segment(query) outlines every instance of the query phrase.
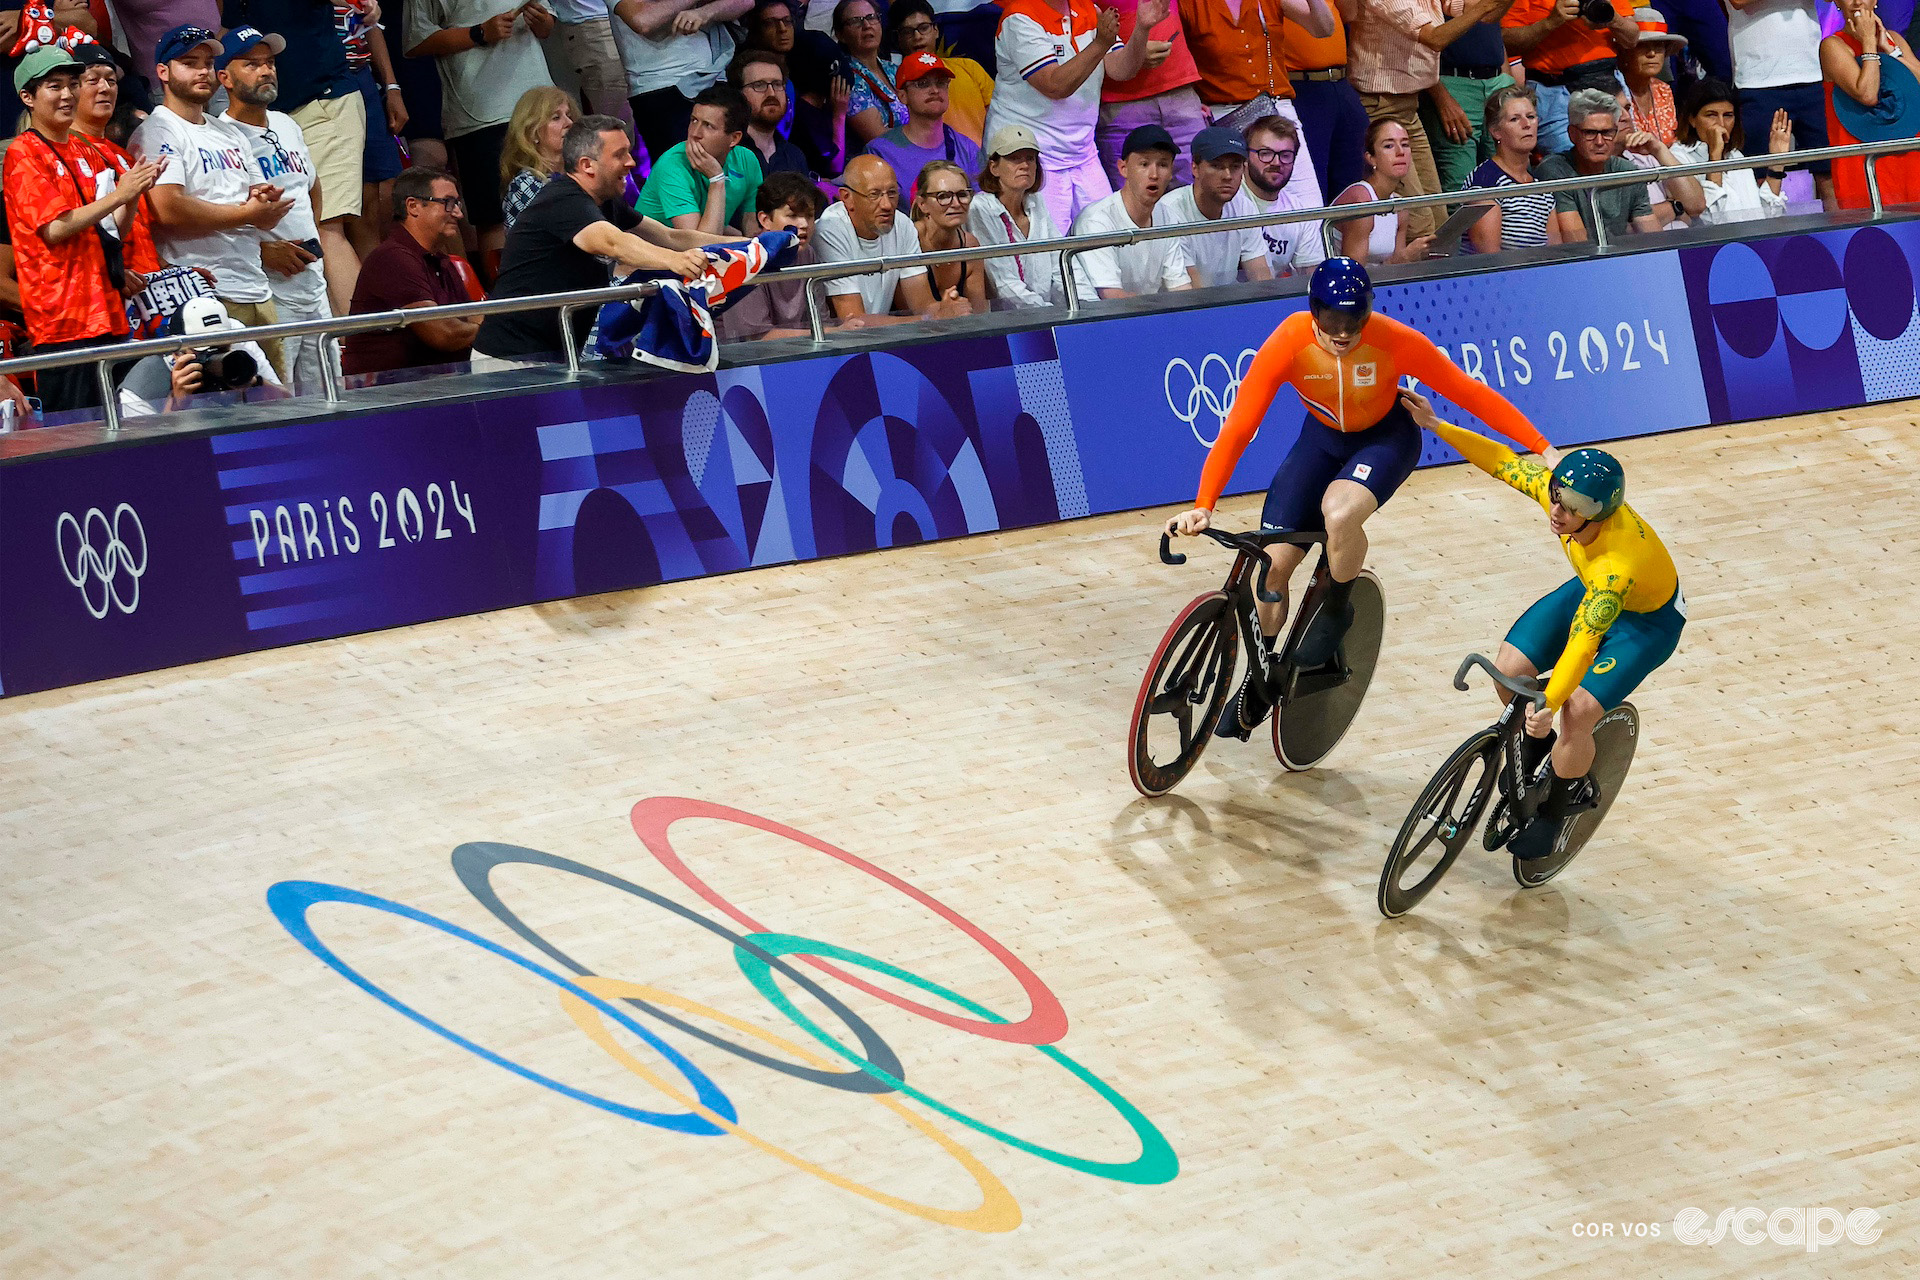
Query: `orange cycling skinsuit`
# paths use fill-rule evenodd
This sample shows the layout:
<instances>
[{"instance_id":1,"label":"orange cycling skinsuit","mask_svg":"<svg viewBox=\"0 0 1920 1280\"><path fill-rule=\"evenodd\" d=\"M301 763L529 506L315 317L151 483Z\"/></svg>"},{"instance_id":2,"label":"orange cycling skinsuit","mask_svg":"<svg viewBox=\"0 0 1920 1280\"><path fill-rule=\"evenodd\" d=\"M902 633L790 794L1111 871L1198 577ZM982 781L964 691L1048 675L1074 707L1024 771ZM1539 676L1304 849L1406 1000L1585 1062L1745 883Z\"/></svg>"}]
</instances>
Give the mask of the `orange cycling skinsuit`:
<instances>
[{"instance_id":1,"label":"orange cycling skinsuit","mask_svg":"<svg viewBox=\"0 0 1920 1280\"><path fill-rule=\"evenodd\" d=\"M1577 577L1530 606L1505 638L1539 670L1553 672L1545 691L1547 709L1557 711L1582 686L1607 710L1619 705L1644 678L1673 655L1685 624L1685 602L1674 562L1653 528L1624 502L1602 522L1597 536L1585 547L1570 536L1560 538ZM1441 422L1431 428L1474 465L1550 509L1552 502L1549 469L1477 434Z\"/></svg>"},{"instance_id":2,"label":"orange cycling skinsuit","mask_svg":"<svg viewBox=\"0 0 1920 1280\"><path fill-rule=\"evenodd\" d=\"M1311 314L1301 311L1283 321L1259 350L1204 465L1196 506L1211 510L1225 489L1235 467L1283 383L1293 386L1308 412L1299 437L1274 475L1261 518L1266 527L1302 531L1324 530L1320 505L1330 482L1344 478L1363 484L1383 506L1419 463L1421 432L1398 399L1400 378L1412 376L1530 451L1545 452L1549 443L1518 409L1494 390L1464 374L1427 337L1393 319L1375 313L1368 318L1354 347L1340 356L1329 354L1315 340Z\"/></svg>"}]
</instances>

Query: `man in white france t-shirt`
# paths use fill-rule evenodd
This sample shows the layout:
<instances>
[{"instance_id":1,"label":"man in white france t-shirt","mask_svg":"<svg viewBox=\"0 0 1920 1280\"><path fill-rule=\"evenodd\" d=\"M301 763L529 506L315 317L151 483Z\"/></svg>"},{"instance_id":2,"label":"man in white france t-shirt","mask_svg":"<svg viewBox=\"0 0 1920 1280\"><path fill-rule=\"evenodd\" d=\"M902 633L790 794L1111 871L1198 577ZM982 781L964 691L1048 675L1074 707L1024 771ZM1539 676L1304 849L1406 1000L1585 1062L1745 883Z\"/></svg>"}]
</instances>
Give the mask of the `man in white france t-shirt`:
<instances>
[{"instance_id":1,"label":"man in white france t-shirt","mask_svg":"<svg viewBox=\"0 0 1920 1280\"><path fill-rule=\"evenodd\" d=\"M155 216L155 234L159 255L169 263L212 271L215 291L232 318L249 327L277 322L278 317L260 255L260 241L291 213L295 202L276 185L257 181L248 139L230 122L205 114L215 88L214 57L223 50L220 41L205 28L188 25L174 28L163 36L156 49L157 71L166 97L131 136L130 149L138 159L170 158L149 195ZM261 343L283 383L288 370L280 341Z\"/></svg>"},{"instance_id":2,"label":"man in white france t-shirt","mask_svg":"<svg viewBox=\"0 0 1920 1280\"><path fill-rule=\"evenodd\" d=\"M1724 0L1728 13L1728 34L1736 87L1740 93L1741 122L1751 152L1765 149L1755 144L1768 138L1776 110L1785 109L1792 123L1794 148L1802 151L1829 146L1824 85L1818 50L1822 36L1815 0ZM1807 165L1813 174L1816 190L1828 211L1837 208L1829 161Z\"/></svg>"},{"instance_id":3,"label":"man in white france t-shirt","mask_svg":"<svg viewBox=\"0 0 1920 1280\"><path fill-rule=\"evenodd\" d=\"M1259 211L1241 189L1247 162L1247 144L1236 129L1212 125L1196 134L1191 147L1194 181L1161 199L1152 211L1154 226L1194 224L1256 216ZM1257 228L1196 234L1181 241L1198 287L1211 287L1236 283L1243 275L1250 281L1272 280L1266 247Z\"/></svg>"},{"instance_id":4,"label":"man in white france t-shirt","mask_svg":"<svg viewBox=\"0 0 1920 1280\"><path fill-rule=\"evenodd\" d=\"M1137 127L1126 136L1121 149L1122 190L1090 205L1075 221L1069 234L1078 237L1137 230L1154 226L1154 211L1172 181L1176 148L1170 133L1162 126L1151 124ZM1075 284L1081 295L1110 299L1191 289L1199 282L1187 259L1183 238L1165 237L1133 244L1095 249L1079 254L1074 261Z\"/></svg>"},{"instance_id":5,"label":"man in white france t-shirt","mask_svg":"<svg viewBox=\"0 0 1920 1280\"><path fill-rule=\"evenodd\" d=\"M252 161L262 181L279 186L296 201L293 210L260 245L261 259L281 321L327 319L332 315L322 260L317 251L320 191L315 182L315 166L300 125L287 114L267 109L279 94L274 57L284 49L284 37L244 26L228 32L215 68L230 98L224 119L250 140ZM327 348L318 335L283 341L295 395L320 394L325 390L321 365Z\"/></svg>"},{"instance_id":6,"label":"man in white france t-shirt","mask_svg":"<svg viewBox=\"0 0 1920 1280\"><path fill-rule=\"evenodd\" d=\"M984 131L989 139L1008 126L1026 126L1038 137L1044 184L1041 190L1056 226L1069 226L1085 208L1113 193L1094 142L1102 85L1109 73L1117 80L1129 80L1145 68L1149 31L1168 15L1169 0L1140 0L1135 26L1126 43L1116 45L1120 17L1113 8L1097 8L1092 0L1001 0L1002 17L995 40L996 80Z\"/></svg>"}]
</instances>

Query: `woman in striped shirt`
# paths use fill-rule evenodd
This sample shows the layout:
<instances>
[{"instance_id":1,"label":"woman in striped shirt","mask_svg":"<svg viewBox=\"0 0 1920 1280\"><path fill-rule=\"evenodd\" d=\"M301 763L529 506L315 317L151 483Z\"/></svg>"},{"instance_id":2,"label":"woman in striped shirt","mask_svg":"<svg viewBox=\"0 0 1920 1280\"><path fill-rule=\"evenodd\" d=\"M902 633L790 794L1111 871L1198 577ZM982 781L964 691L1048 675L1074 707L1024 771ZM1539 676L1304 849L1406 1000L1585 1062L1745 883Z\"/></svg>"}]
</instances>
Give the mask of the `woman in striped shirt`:
<instances>
[{"instance_id":1,"label":"woman in striped shirt","mask_svg":"<svg viewBox=\"0 0 1920 1280\"><path fill-rule=\"evenodd\" d=\"M1493 158L1480 165L1469 178L1468 188L1501 188L1536 182L1530 167L1538 136L1538 117L1534 93L1530 84L1502 88L1488 98L1485 108L1485 128L1497 147ZM1561 234L1553 217L1554 201L1550 195L1515 197L1500 202L1469 229L1469 242L1475 252L1488 253L1562 243Z\"/></svg>"}]
</instances>

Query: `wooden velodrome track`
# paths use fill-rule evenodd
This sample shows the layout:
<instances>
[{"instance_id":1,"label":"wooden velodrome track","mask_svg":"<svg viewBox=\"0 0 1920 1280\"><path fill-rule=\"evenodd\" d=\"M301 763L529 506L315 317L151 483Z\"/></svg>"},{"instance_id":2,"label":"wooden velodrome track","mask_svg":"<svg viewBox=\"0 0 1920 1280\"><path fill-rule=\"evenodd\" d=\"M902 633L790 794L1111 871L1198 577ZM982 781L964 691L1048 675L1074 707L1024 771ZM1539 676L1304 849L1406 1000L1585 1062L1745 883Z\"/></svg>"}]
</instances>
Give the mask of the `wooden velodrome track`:
<instances>
[{"instance_id":1,"label":"wooden velodrome track","mask_svg":"<svg viewBox=\"0 0 1920 1280\"><path fill-rule=\"evenodd\" d=\"M1391 618L1371 701L1324 770L1283 777L1265 744L1217 743L1176 795L1146 802L1128 788L1121 740L1142 666L1175 607L1218 581L1225 553L1201 545L1185 570L1157 564L1154 511L475 617L4 702L0 1017L0 1276L700 1275L1899 1276L1920 1267L1920 948L1908 923L1920 891L1912 585L1920 576L1911 404L1622 444L1633 499L1675 549L1694 618L1676 659L1636 696L1647 726L1629 788L1588 851L1556 883L1525 893L1476 841L1442 889L1403 921L1379 919L1373 889L1387 842L1427 775L1493 704L1450 689L1452 669L1567 572L1537 510L1475 471L1422 471L1372 527ZM915 1102L846 1091L759 1065L635 1012L723 1096L760 1147L687 1115L683 1077L657 1050L533 970L395 908L321 900L310 913L318 944L376 987L480 1048L605 1103L563 1096L411 1021L328 967L276 918L311 880L394 901L562 973L464 888L449 855L468 841L527 846L625 879L687 914L564 869L507 863L486 880L516 919L626 995L641 983L729 1018L668 1011L769 1060L847 1070L756 991L725 940L685 915L746 931L692 885L765 926L882 959L919 981L845 970L974 1028L979 1007L1050 1036L1010 971L954 924L832 854L763 829L776 823L873 862L1004 944L1058 1000L1070 1027L1050 1051L934 1022L823 974L818 982L896 1051L910 1087L1058 1159L1009 1145ZM1746 1206L1877 1211L1871 1244L1678 1243L1674 1215ZM762 824L689 816L643 846L628 811L656 796L735 807ZM641 805L640 826L660 827L690 805ZM800 1009L851 1043L832 1011L799 994ZM674 1116L675 1132L611 1107Z\"/></svg>"}]
</instances>

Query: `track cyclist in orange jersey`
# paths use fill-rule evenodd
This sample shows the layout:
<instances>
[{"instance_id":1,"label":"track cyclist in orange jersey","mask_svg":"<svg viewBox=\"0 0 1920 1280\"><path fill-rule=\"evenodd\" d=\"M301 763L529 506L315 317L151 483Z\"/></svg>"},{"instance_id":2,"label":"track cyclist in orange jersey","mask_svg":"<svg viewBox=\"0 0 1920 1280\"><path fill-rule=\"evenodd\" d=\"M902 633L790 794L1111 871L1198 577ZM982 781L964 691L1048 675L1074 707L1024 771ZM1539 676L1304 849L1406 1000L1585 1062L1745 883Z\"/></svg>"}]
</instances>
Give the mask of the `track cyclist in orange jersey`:
<instances>
[{"instance_id":1,"label":"track cyclist in orange jersey","mask_svg":"<svg viewBox=\"0 0 1920 1280\"><path fill-rule=\"evenodd\" d=\"M1496 391L1462 373L1430 340L1402 323L1373 313L1373 287L1364 265L1343 256L1322 262L1311 275L1308 312L1288 316L1264 343L1245 377L1203 469L1196 508L1167 522L1168 532L1192 537L1210 527L1213 509L1282 384L1292 385L1308 412L1301 433L1271 481L1262 515L1263 527L1293 531L1325 531L1330 590L1294 652L1295 662L1307 669L1332 660L1353 618L1350 592L1365 563L1368 542L1362 525L1414 471L1422 448L1419 428L1398 399L1402 376L1414 377L1524 447L1553 461L1558 455L1522 413ZM1266 588L1281 595L1279 604L1259 604L1260 628L1270 660L1288 610L1287 582L1306 552L1301 546L1279 545L1272 549L1273 570ZM1252 674L1259 659L1249 654L1249 672L1236 697L1224 707L1216 733L1246 740L1271 709Z\"/></svg>"},{"instance_id":2,"label":"track cyclist in orange jersey","mask_svg":"<svg viewBox=\"0 0 1920 1280\"><path fill-rule=\"evenodd\" d=\"M1589 776L1595 754L1594 727L1673 653L1686 623L1686 604L1672 559L1655 531L1624 501L1624 472L1612 455L1591 447L1571 450L1551 470L1477 434L1441 421L1424 397L1408 390L1401 394L1414 421L1442 438L1475 466L1540 503L1574 570L1575 577L1531 606L1510 629L1495 664L1508 676L1529 677L1551 667L1544 708L1528 712L1523 775L1530 777L1551 750L1553 785L1535 820L1514 835L1510 847L1517 859L1548 857L1560 820L1601 800ZM1560 713L1557 741L1552 731L1555 712Z\"/></svg>"}]
</instances>

